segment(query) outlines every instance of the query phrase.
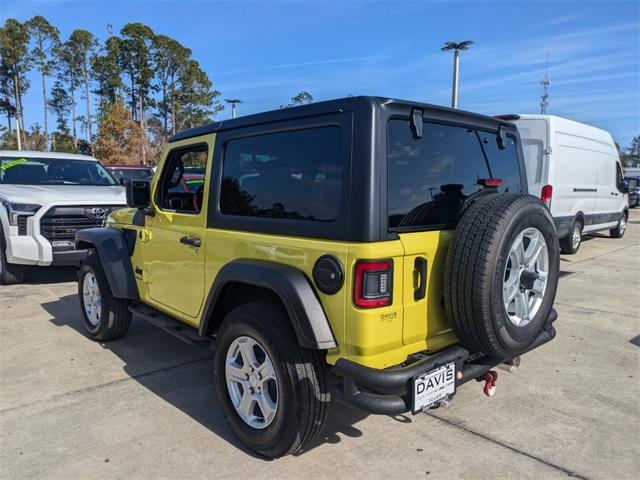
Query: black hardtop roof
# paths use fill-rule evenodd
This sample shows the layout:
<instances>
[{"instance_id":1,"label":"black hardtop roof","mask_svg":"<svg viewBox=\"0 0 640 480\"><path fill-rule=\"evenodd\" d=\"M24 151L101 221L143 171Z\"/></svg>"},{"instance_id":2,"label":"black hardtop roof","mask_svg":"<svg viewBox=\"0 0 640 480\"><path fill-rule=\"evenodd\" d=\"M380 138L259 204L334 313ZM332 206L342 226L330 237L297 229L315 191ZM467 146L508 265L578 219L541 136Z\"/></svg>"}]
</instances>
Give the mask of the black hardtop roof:
<instances>
[{"instance_id":1,"label":"black hardtop roof","mask_svg":"<svg viewBox=\"0 0 640 480\"><path fill-rule=\"evenodd\" d=\"M244 116L233 119L225 120L181 131L170 138L168 142L173 142L229 129L247 127L267 123L339 112L353 112L359 105L379 108L391 105L422 108L426 111L442 112L462 117L468 122L476 121L484 125L491 124L497 129L500 124L505 122L493 117L462 110L418 102L384 97L362 96L348 97L275 110Z\"/></svg>"}]
</instances>

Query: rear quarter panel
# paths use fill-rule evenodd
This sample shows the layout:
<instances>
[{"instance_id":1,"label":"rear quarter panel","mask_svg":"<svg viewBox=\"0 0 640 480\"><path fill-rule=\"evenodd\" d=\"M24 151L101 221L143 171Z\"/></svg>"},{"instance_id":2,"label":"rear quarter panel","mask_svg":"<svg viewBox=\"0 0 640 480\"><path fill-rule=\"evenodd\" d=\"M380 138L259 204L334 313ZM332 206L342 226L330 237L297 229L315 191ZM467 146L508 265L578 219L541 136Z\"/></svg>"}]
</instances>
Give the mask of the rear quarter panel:
<instances>
[{"instance_id":1,"label":"rear quarter panel","mask_svg":"<svg viewBox=\"0 0 640 480\"><path fill-rule=\"evenodd\" d=\"M348 250L348 243L291 236L272 235L260 233L209 228L205 234L205 292L209 292L220 269L226 264L237 259L259 259L287 265L301 270L311 280L313 267L319 256L330 254L337 258L345 268L346 278L349 279L347 254ZM314 288L328 319L338 347L328 352L327 361L334 363L341 356L345 356L344 346L346 341L345 322L345 305L348 300L348 286L346 282L340 291L333 295L326 295Z\"/></svg>"}]
</instances>

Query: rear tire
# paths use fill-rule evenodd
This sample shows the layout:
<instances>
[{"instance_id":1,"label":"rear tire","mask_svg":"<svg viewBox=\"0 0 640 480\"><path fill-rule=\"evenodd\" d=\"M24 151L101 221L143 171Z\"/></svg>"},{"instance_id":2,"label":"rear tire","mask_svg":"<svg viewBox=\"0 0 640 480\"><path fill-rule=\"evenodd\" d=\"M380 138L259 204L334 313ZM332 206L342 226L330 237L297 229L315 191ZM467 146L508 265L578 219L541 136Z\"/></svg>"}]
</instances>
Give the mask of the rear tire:
<instances>
[{"instance_id":1,"label":"rear tire","mask_svg":"<svg viewBox=\"0 0 640 480\"><path fill-rule=\"evenodd\" d=\"M215 359L215 380L217 391L227 422L240 441L254 452L269 458L276 458L302 449L312 441L322 429L328 413L330 398L327 379L327 369L322 352L304 349L299 345L286 313L275 303L251 303L237 307L227 315L219 331ZM267 384L261 384L256 376L269 364L271 375L259 378L268 380ZM238 344L250 345L253 360L245 361L245 352ZM264 401L264 392L268 392L267 407L263 409Z\"/></svg>"},{"instance_id":2,"label":"rear tire","mask_svg":"<svg viewBox=\"0 0 640 480\"><path fill-rule=\"evenodd\" d=\"M96 340L104 342L122 337L128 331L131 321L131 313L128 309L130 301L114 297L105 275L101 260L95 250L90 250L81 265L79 271L78 292L81 310L87 332Z\"/></svg>"},{"instance_id":3,"label":"rear tire","mask_svg":"<svg viewBox=\"0 0 640 480\"><path fill-rule=\"evenodd\" d=\"M613 238L621 238L623 237L626 230L626 223L628 218L628 214L627 212L623 212L618 224L616 228L610 230L610 236Z\"/></svg>"},{"instance_id":4,"label":"rear tire","mask_svg":"<svg viewBox=\"0 0 640 480\"><path fill-rule=\"evenodd\" d=\"M24 269L23 265L11 264L7 261L4 239L4 232L0 227L0 285L9 285L22 283L24 278Z\"/></svg>"},{"instance_id":5,"label":"rear tire","mask_svg":"<svg viewBox=\"0 0 640 480\"><path fill-rule=\"evenodd\" d=\"M582 230L583 226L579 220L574 220L572 224L568 235L564 238L560 239L560 245L561 253L566 254L575 254L579 249L581 244L582 234Z\"/></svg>"},{"instance_id":6,"label":"rear tire","mask_svg":"<svg viewBox=\"0 0 640 480\"><path fill-rule=\"evenodd\" d=\"M545 327L556 293L559 268L558 240L553 220L548 210L540 200L530 195L507 193L495 193L483 197L470 206L460 220L449 248L445 264L444 285L445 310L455 333L462 344L472 351L509 359L523 352L537 337Z\"/></svg>"}]
</instances>

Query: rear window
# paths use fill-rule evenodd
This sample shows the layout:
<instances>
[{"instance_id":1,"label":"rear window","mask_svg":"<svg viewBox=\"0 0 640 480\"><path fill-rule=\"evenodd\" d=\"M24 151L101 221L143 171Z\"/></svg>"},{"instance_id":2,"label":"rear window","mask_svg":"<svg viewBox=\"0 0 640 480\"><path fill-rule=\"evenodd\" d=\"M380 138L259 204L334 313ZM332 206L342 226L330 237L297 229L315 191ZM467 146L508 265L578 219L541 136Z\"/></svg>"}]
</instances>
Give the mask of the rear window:
<instances>
[{"instance_id":1,"label":"rear window","mask_svg":"<svg viewBox=\"0 0 640 480\"><path fill-rule=\"evenodd\" d=\"M498 178L503 181L499 191L518 192L522 191L517 156L515 138L508 135L505 150L498 149L495 133L455 126L425 123L422 139L415 139L406 120L391 120L388 126L388 195L389 229L439 228L454 227L459 209L466 198L480 190L479 179Z\"/></svg>"},{"instance_id":2,"label":"rear window","mask_svg":"<svg viewBox=\"0 0 640 480\"><path fill-rule=\"evenodd\" d=\"M342 136L341 127L332 126L274 133L235 139L228 142L225 149L220 202L220 209L222 214L304 220L331 221L336 219L340 210L343 161L341 150Z\"/></svg>"}]
</instances>

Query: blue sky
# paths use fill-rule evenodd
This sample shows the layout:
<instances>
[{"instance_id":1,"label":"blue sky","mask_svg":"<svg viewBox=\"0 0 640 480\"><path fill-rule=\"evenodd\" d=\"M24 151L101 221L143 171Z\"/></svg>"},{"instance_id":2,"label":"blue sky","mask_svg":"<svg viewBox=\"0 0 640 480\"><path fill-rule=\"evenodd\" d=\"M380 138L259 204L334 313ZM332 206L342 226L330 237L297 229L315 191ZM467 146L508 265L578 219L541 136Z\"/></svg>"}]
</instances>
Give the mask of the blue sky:
<instances>
[{"instance_id":1,"label":"blue sky","mask_svg":"<svg viewBox=\"0 0 640 480\"><path fill-rule=\"evenodd\" d=\"M475 44L461 57L460 108L488 114L539 112L540 81L545 74L545 54L549 52L550 101L549 112L604 128L624 147L640 132L640 3L636 1L500 1L496 2L414 1L347 1L335 2L269 1L201 2L179 1L12 1L0 0L0 20L13 17L23 21L39 13L57 26L65 39L76 27L89 30L104 40L109 22L117 32L126 22L141 21L158 33L170 35L190 48L224 98L241 98L240 115L277 108L300 90L309 90L317 100L360 94L390 96L446 105L450 102L452 54L439 52L444 41L474 39ZM25 100L25 123L42 122L38 85L35 81ZM227 108L217 118L227 118L231 114Z\"/></svg>"}]
</instances>

